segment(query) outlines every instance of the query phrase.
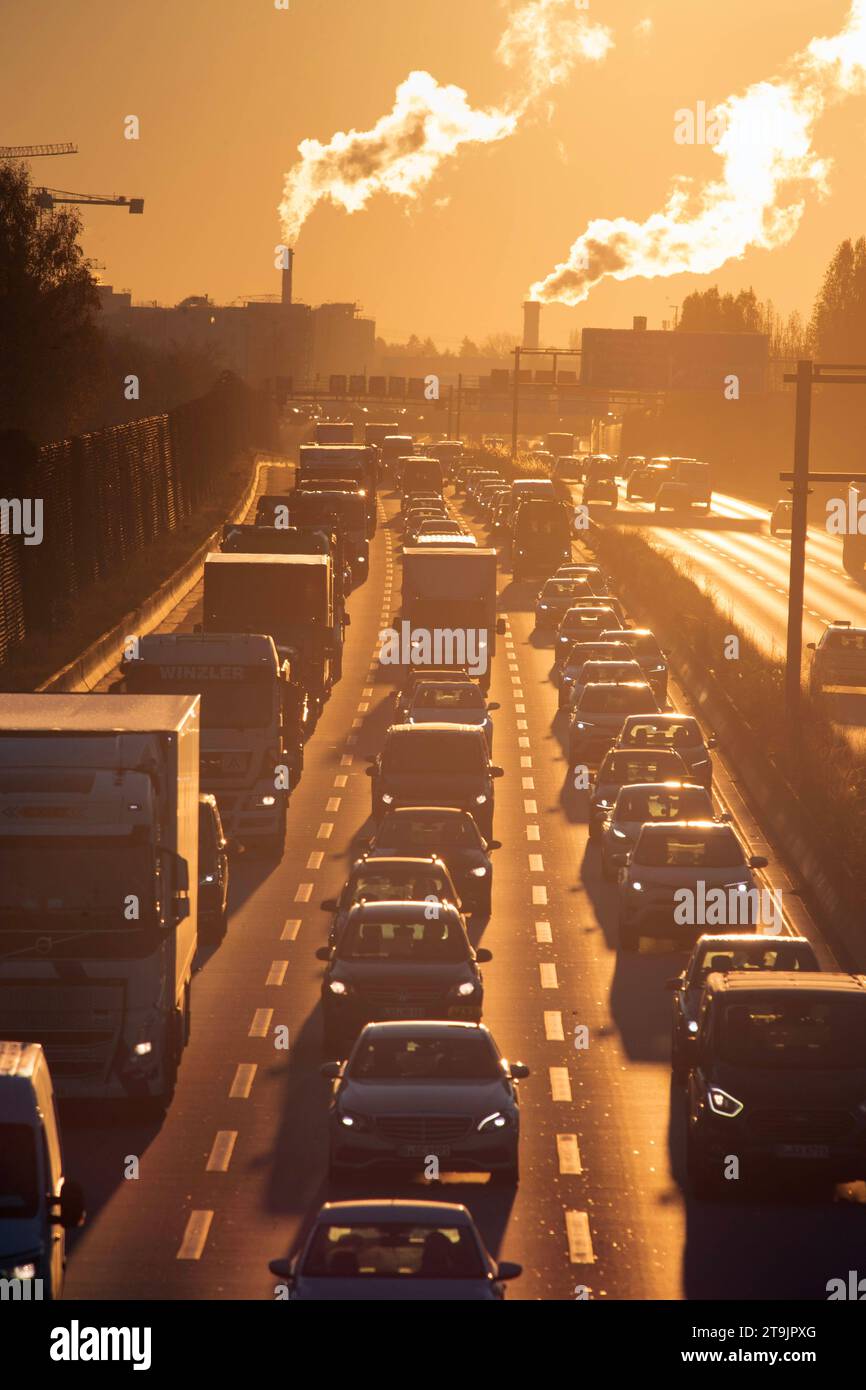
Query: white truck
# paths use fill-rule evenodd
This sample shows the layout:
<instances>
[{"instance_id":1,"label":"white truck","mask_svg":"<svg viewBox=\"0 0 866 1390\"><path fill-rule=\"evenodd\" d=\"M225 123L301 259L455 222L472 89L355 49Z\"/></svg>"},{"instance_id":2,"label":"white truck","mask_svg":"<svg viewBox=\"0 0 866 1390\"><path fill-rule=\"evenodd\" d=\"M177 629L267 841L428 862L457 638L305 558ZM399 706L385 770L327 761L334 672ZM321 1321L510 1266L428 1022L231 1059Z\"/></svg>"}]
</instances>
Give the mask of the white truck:
<instances>
[{"instance_id":1,"label":"white truck","mask_svg":"<svg viewBox=\"0 0 866 1390\"><path fill-rule=\"evenodd\" d=\"M485 691L489 688L497 634L504 633L504 619L497 619L497 553L494 549L443 547L432 550L422 547L407 547L403 550L401 647L411 654L410 665L430 665L434 669L466 667Z\"/></svg>"},{"instance_id":2,"label":"white truck","mask_svg":"<svg viewBox=\"0 0 866 1390\"><path fill-rule=\"evenodd\" d=\"M170 1103L183 1050L189 1036L191 982L197 935L199 749L199 697L101 694L0 694L0 1039L43 1044L60 1098L136 1101L160 1114Z\"/></svg>"},{"instance_id":3,"label":"white truck","mask_svg":"<svg viewBox=\"0 0 866 1390\"><path fill-rule=\"evenodd\" d=\"M303 765L306 708L303 693L291 677L289 665L279 661L272 637L262 634L153 633L140 638L136 650L125 655L121 668L121 687L129 694L199 694L201 698L201 790L216 795L223 826L231 842L247 847L282 852L289 796L300 777Z\"/></svg>"}]
</instances>

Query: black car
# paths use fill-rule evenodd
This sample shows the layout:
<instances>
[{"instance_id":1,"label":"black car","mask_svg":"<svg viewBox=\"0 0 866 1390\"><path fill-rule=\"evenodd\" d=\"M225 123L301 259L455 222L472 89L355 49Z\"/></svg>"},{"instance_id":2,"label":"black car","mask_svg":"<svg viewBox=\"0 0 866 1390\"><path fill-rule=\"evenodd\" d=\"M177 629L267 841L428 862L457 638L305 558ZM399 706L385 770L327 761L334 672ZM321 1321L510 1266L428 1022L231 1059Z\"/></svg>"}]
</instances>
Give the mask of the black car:
<instances>
[{"instance_id":1,"label":"black car","mask_svg":"<svg viewBox=\"0 0 866 1390\"><path fill-rule=\"evenodd\" d=\"M772 971L796 971L819 972L820 965L809 942L803 937L774 936L739 933L703 934L695 944L687 966L681 974L667 981L667 987L673 991L672 1044L671 1052L672 1080L681 1085L687 1078L691 1051L698 1028L697 1018L705 981L713 973Z\"/></svg>"},{"instance_id":2,"label":"black car","mask_svg":"<svg viewBox=\"0 0 866 1390\"><path fill-rule=\"evenodd\" d=\"M215 795L202 792L199 796L199 857L198 922L202 937L206 940L222 940L227 928L227 905L229 881L228 843L225 837Z\"/></svg>"},{"instance_id":3,"label":"black car","mask_svg":"<svg viewBox=\"0 0 866 1390\"><path fill-rule=\"evenodd\" d=\"M493 870L490 854L501 847L498 840L484 841L472 814L457 808L420 806L393 810L385 816L367 847L369 856L420 855L437 855L445 864L452 878L464 910L486 916L491 913Z\"/></svg>"},{"instance_id":4,"label":"black car","mask_svg":"<svg viewBox=\"0 0 866 1390\"><path fill-rule=\"evenodd\" d=\"M486 838L492 835L495 780L504 775L503 769L490 763L486 736L481 726L440 723L394 725L387 730L382 752L367 770L372 780L371 797L373 819L379 821L391 807L403 805L426 805L440 803L444 806L458 806L471 812Z\"/></svg>"},{"instance_id":5,"label":"black car","mask_svg":"<svg viewBox=\"0 0 866 1390\"><path fill-rule=\"evenodd\" d=\"M809 1174L836 1181L863 1180L866 1171L866 977L835 973L769 972L710 974L704 986L688 1081L687 1172L695 1196L711 1196L729 1189L730 1156L737 1157L739 1178L763 1172Z\"/></svg>"},{"instance_id":6,"label":"black car","mask_svg":"<svg viewBox=\"0 0 866 1390\"><path fill-rule=\"evenodd\" d=\"M328 938L330 942L337 940L355 904L382 901L447 901L461 908L459 895L444 861L432 854L423 856L372 855L367 851L354 863L339 897L324 899L320 905L322 910L334 914Z\"/></svg>"},{"instance_id":7,"label":"black car","mask_svg":"<svg viewBox=\"0 0 866 1390\"><path fill-rule=\"evenodd\" d=\"M609 640L620 641L629 646L635 659L639 662L649 683L659 699L660 707L664 707L667 697L669 671L667 654L662 650L656 636L650 629L640 628L630 628L622 632L618 630L611 633ZM599 640L606 640L604 633Z\"/></svg>"},{"instance_id":8,"label":"black car","mask_svg":"<svg viewBox=\"0 0 866 1390\"><path fill-rule=\"evenodd\" d=\"M493 959L489 950L472 950L463 917L454 904L381 902L354 906L336 943L317 950L316 957L327 962L322 988L325 1051L345 1056L340 1050L369 1021L435 1019L480 1022L483 1003L483 981L478 965Z\"/></svg>"}]
</instances>

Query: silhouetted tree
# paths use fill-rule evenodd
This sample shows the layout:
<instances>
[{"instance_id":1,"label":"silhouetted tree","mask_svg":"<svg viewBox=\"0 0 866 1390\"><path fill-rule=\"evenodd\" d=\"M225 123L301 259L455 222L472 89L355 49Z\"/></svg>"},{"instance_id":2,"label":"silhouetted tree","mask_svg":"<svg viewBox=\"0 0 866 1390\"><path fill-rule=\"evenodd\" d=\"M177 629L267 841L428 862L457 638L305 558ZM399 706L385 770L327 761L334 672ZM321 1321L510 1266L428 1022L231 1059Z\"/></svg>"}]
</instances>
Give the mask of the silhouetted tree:
<instances>
[{"instance_id":1,"label":"silhouetted tree","mask_svg":"<svg viewBox=\"0 0 866 1390\"><path fill-rule=\"evenodd\" d=\"M861 362L866 360L866 256L866 241L862 236L854 243L849 239L842 242L832 258L814 305L810 326L811 347L815 357L842 362Z\"/></svg>"},{"instance_id":2,"label":"silhouetted tree","mask_svg":"<svg viewBox=\"0 0 866 1390\"><path fill-rule=\"evenodd\" d=\"M720 294L717 285L707 290L694 292L684 298L677 327L680 332L762 332L763 311L753 289L743 290L735 295L731 293Z\"/></svg>"},{"instance_id":3,"label":"silhouetted tree","mask_svg":"<svg viewBox=\"0 0 866 1390\"><path fill-rule=\"evenodd\" d=\"M90 267L79 241L81 222L74 211L42 212L35 203L27 169L23 164L5 163L0 164L0 428L21 429L40 443L75 431L93 390L99 335L94 321L99 299Z\"/></svg>"}]
</instances>

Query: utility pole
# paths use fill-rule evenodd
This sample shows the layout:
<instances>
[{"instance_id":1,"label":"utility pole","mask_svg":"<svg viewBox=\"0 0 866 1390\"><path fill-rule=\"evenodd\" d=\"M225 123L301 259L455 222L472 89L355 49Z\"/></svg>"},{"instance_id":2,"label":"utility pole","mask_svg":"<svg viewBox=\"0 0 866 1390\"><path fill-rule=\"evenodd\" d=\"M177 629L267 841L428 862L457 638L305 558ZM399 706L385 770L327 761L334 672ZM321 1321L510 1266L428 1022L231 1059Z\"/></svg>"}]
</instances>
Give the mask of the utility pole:
<instances>
[{"instance_id":1,"label":"utility pole","mask_svg":"<svg viewBox=\"0 0 866 1390\"><path fill-rule=\"evenodd\" d=\"M462 437L462 414L463 392L463 378L462 373L458 373L457 400L455 439L460 440Z\"/></svg>"},{"instance_id":2,"label":"utility pole","mask_svg":"<svg viewBox=\"0 0 866 1390\"><path fill-rule=\"evenodd\" d=\"M518 345L514 350L515 361L513 387L513 408L511 462L515 463L517 458L518 446L519 402L520 366L522 349Z\"/></svg>"}]
</instances>

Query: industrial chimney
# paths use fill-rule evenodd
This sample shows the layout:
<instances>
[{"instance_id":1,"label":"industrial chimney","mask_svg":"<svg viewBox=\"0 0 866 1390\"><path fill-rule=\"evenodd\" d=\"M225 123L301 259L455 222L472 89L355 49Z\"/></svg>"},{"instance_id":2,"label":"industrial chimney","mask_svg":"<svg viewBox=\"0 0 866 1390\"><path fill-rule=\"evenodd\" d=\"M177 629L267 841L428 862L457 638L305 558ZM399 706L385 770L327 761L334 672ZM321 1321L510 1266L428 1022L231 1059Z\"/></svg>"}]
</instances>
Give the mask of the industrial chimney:
<instances>
[{"instance_id":1,"label":"industrial chimney","mask_svg":"<svg viewBox=\"0 0 866 1390\"><path fill-rule=\"evenodd\" d=\"M540 314L541 304L537 301L529 301L524 303L524 312L523 349L537 351L540 343Z\"/></svg>"},{"instance_id":2,"label":"industrial chimney","mask_svg":"<svg viewBox=\"0 0 866 1390\"><path fill-rule=\"evenodd\" d=\"M293 272L294 250L290 248L288 250L288 265L282 269L281 301L284 306L292 305L293 299Z\"/></svg>"}]
</instances>

